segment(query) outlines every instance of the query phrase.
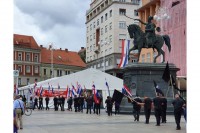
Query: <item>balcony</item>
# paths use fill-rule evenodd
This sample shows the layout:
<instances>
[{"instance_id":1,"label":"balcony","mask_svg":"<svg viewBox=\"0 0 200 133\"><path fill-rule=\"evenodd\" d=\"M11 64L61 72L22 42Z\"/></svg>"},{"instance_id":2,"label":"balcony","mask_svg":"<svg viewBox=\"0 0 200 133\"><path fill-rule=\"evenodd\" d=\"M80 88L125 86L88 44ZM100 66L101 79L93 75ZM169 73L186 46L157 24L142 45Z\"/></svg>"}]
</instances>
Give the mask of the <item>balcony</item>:
<instances>
[{"instance_id":1,"label":"balcony","mask_svg":"<svg viewBox=\"0 0 200 133\"><path fill-rule=\"evenodd\" d=\"M97 55L100 51L100 45L98 45L94 48L94 51Z\"/></svg>"}]
</instances>

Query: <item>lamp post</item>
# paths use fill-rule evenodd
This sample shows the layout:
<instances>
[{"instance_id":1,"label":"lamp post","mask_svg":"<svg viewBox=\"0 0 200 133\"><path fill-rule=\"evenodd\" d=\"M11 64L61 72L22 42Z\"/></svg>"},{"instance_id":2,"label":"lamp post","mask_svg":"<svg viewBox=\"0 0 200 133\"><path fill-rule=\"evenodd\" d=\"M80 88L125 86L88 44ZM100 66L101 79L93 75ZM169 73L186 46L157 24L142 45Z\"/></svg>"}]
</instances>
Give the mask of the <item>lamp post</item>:
<instances>
[{"instance_id":1,"label":"lamp post","mask_svg":"<svg viewBox=\"0 0 200 133\"><path fill-rule=\"evenodd\" d=\"M54 76L53 62L53 49L54 51L53 47L53 43L52 42L49 46L49 50L51 50L51 78L55 77Z\"/></svg>"}]
</instances>

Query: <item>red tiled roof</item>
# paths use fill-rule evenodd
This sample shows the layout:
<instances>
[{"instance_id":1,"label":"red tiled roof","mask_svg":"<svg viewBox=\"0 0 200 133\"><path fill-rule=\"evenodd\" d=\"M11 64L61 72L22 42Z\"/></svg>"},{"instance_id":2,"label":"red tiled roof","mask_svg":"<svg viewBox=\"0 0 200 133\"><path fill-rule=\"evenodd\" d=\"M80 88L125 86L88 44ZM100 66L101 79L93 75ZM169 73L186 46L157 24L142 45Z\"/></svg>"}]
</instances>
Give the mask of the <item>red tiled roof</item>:
<instances>
[{"instance_id":1,"label":"red tiled roof","mask_svg":"<svg viewBox=\"0 0 200 133\"><path fill-rule=\"evenodd\" d=\"M31 36L24 35L14 34L14 37L13 42L14 46L17 46L25 48L40 49L40 48L34 38Z\"/></svg>"},{"instance_id":2,"label":"red tiled roof","mask_svg":"<svg viewBox=\"0 0 200 133\"><path fill-rule=\"evenodd\" d=\"M77 52L68 51L57 49L55 50L53 50L53 64L69 65L70 66L86 67L86 65L82 60L78 54ZM51 61L51 50L45 48L41 48L41 63L49 63L50 65Z\"/></svg>"}]
</instances>

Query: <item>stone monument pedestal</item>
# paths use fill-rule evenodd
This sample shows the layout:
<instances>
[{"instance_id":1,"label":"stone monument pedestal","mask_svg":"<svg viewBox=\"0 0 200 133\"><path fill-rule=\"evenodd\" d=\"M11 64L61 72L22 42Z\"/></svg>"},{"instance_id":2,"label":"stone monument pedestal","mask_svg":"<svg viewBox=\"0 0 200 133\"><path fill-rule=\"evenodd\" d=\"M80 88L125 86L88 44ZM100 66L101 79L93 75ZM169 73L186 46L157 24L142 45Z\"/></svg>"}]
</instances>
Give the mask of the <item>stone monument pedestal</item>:
<instances>
[{"instance_id":1,"label":"stone monument pedestal","mask_svg":"<svg viewBox=\"0 0 200 133\"><path fill-rule=\"evenodd\" d=\"M134 97L136 94L143 99L144 96L151 97L149 98L153 98L156 96L155 93L154 81L156 82L159 87L163 92L165 96L169 101L169 99L173 99L173 95L174 93L171 86L170 88L169 85L169 84L165 82L162 78L166 65L166 63L131 63L133 64L128 64L123 70L124 75L123 77L124 83L131 91ZM131 103L128 103L127 97L122 100L121 107L121 112L126 111L132 111L133 107ZM174 65L169 63L170 74L174 77L176 77L176 72L181 70ZM168 103L171 107L171 103L168 102Z\"/></svg>"}]
</instances>

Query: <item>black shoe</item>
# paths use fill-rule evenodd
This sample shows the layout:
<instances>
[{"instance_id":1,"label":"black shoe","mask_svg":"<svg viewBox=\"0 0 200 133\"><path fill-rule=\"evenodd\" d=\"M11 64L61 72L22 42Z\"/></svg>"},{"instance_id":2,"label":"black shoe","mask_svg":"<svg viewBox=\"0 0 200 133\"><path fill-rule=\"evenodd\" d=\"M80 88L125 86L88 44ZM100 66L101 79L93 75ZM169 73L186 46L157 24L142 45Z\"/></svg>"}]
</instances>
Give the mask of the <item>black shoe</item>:
<instances>
[{"instance_id":1,"label":"black shoe","mask_svg":"<svg viewBox=\"0 0 200 133\"><path fill-rule=\"evenodd\" d=\"M181 127L177 127L176 130L181 130Z\"/></svg>"},{"instance_id":2,"label":"black shoe","mask_svg":"<svg viewBox=\"0 0 200 133\"><path fill-rule=\"evenodd\" d=\"M160 126L160 124L156 124L155 126Z\"/></svg>"}]
</instances>

